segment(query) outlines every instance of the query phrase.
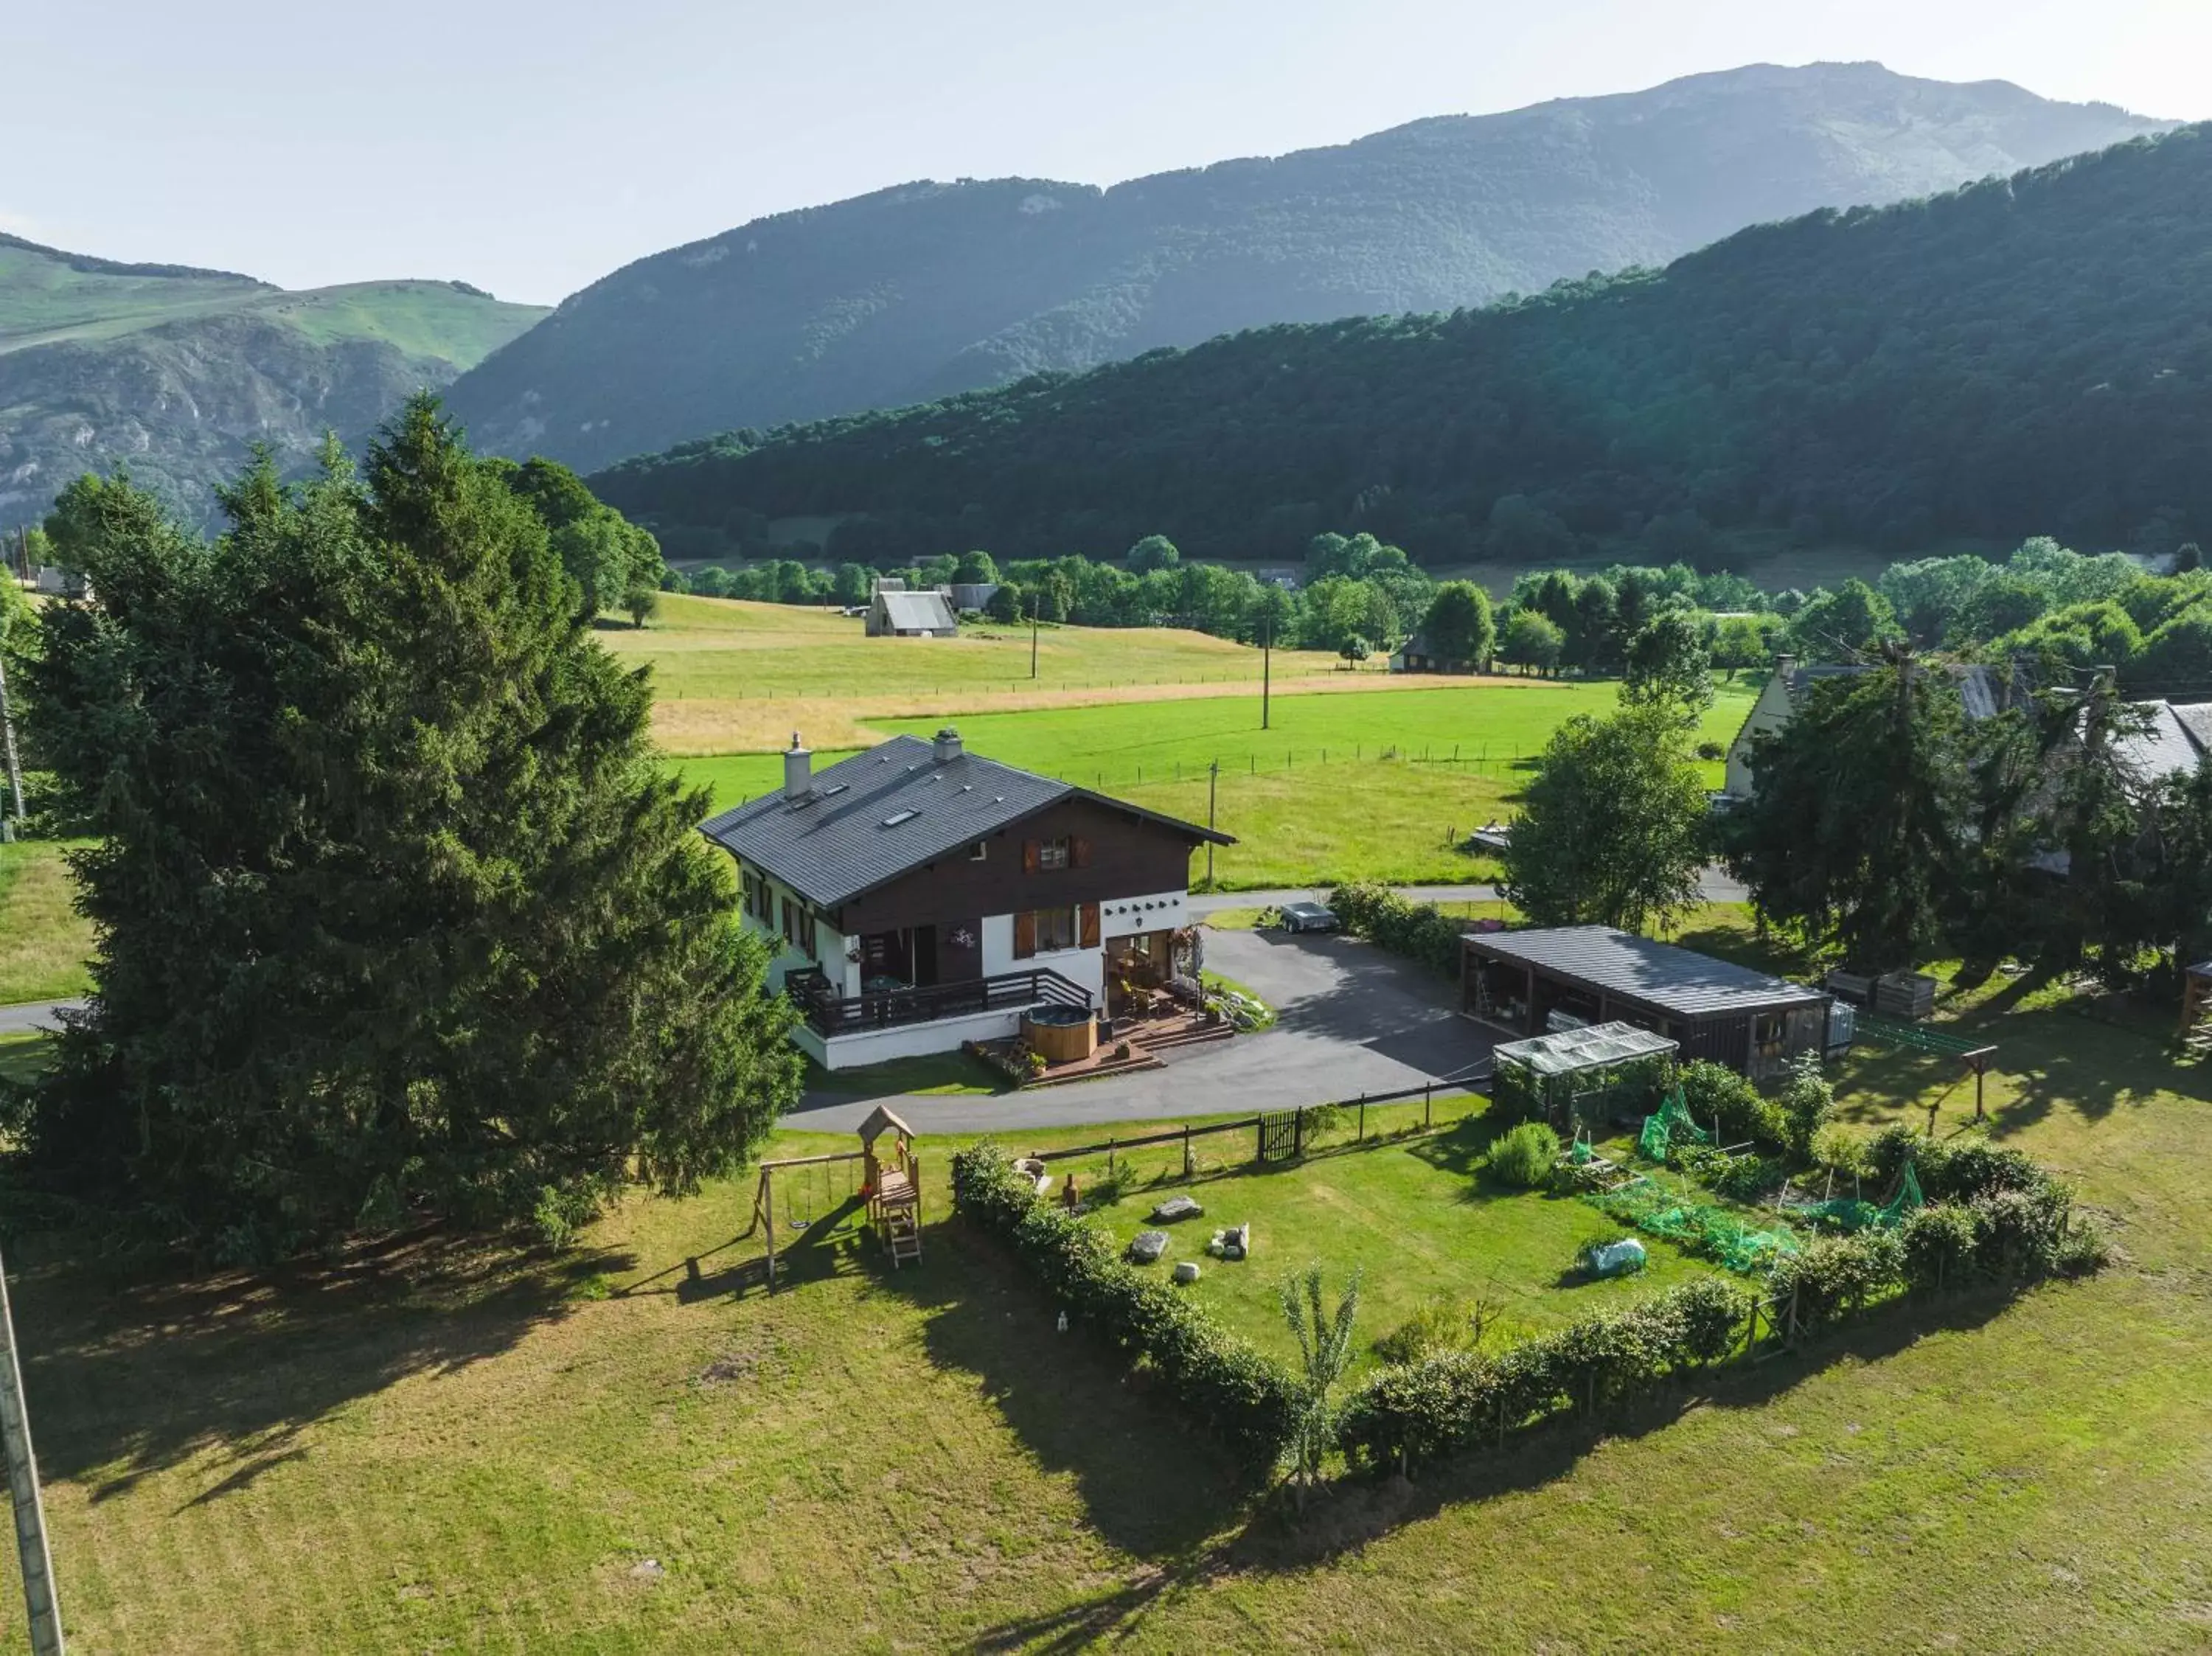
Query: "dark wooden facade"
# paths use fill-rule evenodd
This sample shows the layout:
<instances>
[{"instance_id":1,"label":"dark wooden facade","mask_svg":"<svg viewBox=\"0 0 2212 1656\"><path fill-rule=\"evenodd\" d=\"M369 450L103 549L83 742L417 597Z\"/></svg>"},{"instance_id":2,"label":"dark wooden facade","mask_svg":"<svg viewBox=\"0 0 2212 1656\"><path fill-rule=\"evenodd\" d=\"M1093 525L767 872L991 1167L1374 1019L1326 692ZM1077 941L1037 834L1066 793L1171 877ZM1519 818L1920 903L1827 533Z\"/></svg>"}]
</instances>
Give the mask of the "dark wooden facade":
<instances>
[{"instance_id":1,"label":"dark wooden facade","mask_svg":"<svg viewBox=\"0 0 2212 1656\"><path fill-rule=\"evenodd\" d=\"M972 846L915 868L824 914L842 934L866 937L930 929L935 939L934 981L958 981L982 975L981 920L985 917L1052 908L1074 908L1087 945L1097 943L1097 904L1146 893L1183 890L1188 884L1190 854L1199 841L1175 826L1079 798L1062 800L981 841L982 858L975 860ZM1058 868L1026 865L1043 860L1028 848L1056 840L1068 842L1068 865Z\"/></svg>"}]
</instances>

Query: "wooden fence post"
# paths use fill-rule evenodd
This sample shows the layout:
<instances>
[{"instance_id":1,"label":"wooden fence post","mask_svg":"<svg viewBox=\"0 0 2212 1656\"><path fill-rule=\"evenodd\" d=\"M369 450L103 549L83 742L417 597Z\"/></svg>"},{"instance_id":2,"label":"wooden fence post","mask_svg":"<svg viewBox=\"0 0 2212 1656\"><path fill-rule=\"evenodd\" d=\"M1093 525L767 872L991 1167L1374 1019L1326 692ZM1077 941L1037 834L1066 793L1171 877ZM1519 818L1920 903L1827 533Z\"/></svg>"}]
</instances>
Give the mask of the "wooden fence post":
<instances>
[{"instance_id":1,"label":"wooden fence post","mask_svg":"<svg viewBox=\"0 0 2212 1656\"><path fill-rule=\"evenodd\" d=\"M1424 1131L1429 1130L1432 1124L1431 1105L1432 1101L1432 1083L1425 1083L1423 1092L1424 1097Z\"/></svg>"},{"instance_id":2,"label":"wooden fence post","mask_svg":"<svg viewBox=\"0 0 2212 1656\"><path fill-rule=\"evenodd\" d=\"M1187 1180L1192 1177L1193 1170L1190 1131L1189 1125L1186 1123L1183 1129L1183 1176Z\"/></svg>"},{"instance_id":3,"label":"wooden fence post","mask_svg":"<svg viewBox=\"0 0 2212 1656\"><path fill-rule=\"evenodd\" d=\"M1356 1131L1356 1143L1364 1143L1364 1116L1366 1106L1366 1095L1364 1092L1359 1096L1358 1104L1358 1124Z\"/></svg>"}]
</instances>

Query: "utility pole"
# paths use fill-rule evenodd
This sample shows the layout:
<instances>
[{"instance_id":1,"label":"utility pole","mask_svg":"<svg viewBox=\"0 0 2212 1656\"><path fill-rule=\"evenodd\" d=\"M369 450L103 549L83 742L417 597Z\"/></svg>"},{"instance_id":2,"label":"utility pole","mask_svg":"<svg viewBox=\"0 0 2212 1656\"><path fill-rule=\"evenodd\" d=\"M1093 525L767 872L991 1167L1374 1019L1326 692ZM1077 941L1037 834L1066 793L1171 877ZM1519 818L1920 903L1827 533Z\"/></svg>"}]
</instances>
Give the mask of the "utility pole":
<instances>
[{"instance_id":1,"label":"utility pole","mask_svg":"<svg viewBox=\"0 0 2212 1656\"><path fill-rule=\"evenodd\" d=\"M64 1656L64 1638L22 1388L3 1264L0 1264L0 1445L3 1449L33 1656Z\"/></svg>"},{"instance_id":2,"label":"utility pole","mask_svg":"<svg viewBox=\"0 0 2212 1656\"><path fill-rule=\"evenodd\" d=\"M1219 768L1218 760L1217 756L1209 766L1209 798L1207 826L1210 831L1214 828L1216 818L1216 794ZM1207 845L1207 865L1206 879L1209 891L1212 888L1214 878L1214 842L1209 839Z\"/></svg>"},{"instance_id":3,"label":"utility pole","mask_svg":"<svg viewBox=\"0 0 2212 1656\"><path fill-rule=\"evenodd\" d=\"M1034 681L1038 676L1038 626L1036 616L1033 609L1031 616L1032 636L1032 646L1030 677Z\"/></svg>"},{"instance_id":4,"label":"utility pole","mask_svg":"<svg viewBox=\"0 0 2212 1656\"><path fill-rule=\"evenodd\" d=\"M21 777L9 701L5 669L4 652L0 650L0 755L3 755L12 804L12 820L20 824L26 816Z\"/></svg>"},{"instance_id":5,"label":"utility pole","mask_svg":"<svg viewBox=\"0 0 2212 1656\"><path fill-rule=\"evenodd\" d=\"M1262 729L1266 730L1271 728L1271 656L1273 622L1271 616L1266 621L1263 634L1263 709Z\"/></svg>"}]
</instances>

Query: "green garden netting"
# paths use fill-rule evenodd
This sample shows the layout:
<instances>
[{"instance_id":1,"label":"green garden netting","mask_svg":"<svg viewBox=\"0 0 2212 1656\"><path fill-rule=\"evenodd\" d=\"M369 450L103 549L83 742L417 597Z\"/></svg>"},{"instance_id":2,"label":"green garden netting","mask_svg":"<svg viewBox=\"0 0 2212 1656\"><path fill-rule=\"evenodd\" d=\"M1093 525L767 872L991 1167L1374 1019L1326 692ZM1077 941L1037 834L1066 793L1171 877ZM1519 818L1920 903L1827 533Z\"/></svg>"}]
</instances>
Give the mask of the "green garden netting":
<instances>
[{"instance_id":1,"label":"green garden netting","mask_svg":"<svg viewBox=\"0 0 2212 1656\"><path fill-rule=\"evenodd\" d=\"M1797 1252L1797 1240L1787 1230L1759 1228L1729 1209L1695 1201L1647 1177L1610 1192L1594 1194L1588 1198L1616 1220L1714 1259L1730 1271L1747 1274L1765 1269L1782 1255Z\"/></svg>"},{"instance_id":2,"label":"green garden netting","mask_svg":"<svg viewBox=\"0 0 2212 1656\"><path fill-rule=\"evenodd\" d=\"M1651 1161L1664 1163L1672 1138L1678 1134L1700 1143L1711 1143L1711 1135L1697 1125L1686 1107L1680 1083L1668 1091L1659 1111L1645 1119L1638 1142L1639 1152Z\"/></svg>"},{"instance_id":3,"label":"green garden netting","mask_svg":"<svg viewBox=\"0 0 2212 1656\"><path fill-rule=\"evenodd\" d=\"M1897 1195L1887 1204L1878 1204L1858 1198L1835 1198L1795 1210L1797 1217L1829 1222L1843 1231L1854 1233L1869 1228L1892 1228L1901 1222L1905 1214L1926 1204L1912 1163L1906 1162Z\"/></svg>"}]
</instances>

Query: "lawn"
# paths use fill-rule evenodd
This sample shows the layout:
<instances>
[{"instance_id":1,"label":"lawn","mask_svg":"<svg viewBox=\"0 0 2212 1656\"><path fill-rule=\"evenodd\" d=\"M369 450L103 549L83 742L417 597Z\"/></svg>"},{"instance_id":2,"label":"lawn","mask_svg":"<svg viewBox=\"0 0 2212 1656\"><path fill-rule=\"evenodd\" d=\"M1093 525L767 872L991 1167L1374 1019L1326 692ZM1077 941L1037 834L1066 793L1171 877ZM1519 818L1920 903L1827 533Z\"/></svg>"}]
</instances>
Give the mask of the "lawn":
<instances>
[{"instance_id":1,"label":"lawn","mask_svg":"<svg viewBox=\"0 0 2212 1656\"><path fill-rule=\"evenodd\" d=\"M75 887L64 859L66 847L56 842L0 843L0 1004L75 998L89 992L90 980L85 963L92 947L92 927L73 907Z\"/></svg>"},{"instance_id":2,"label":"lawn","mask_svg":"<svg viewBox=\"0 0 2212 1656\"><path fill-rule=\"evenodd\" d=\"M1550 732L1574 713L1603 713L1616 703L1611 683L1472 684L1358 694L1299 694L1273 698L1269 730L1261 732L1257 697L1218 698L962 716L957 725L972 750L1197 822L1208 820L1210 762L1223 765L1211 788L1213 820L1240 843L1215 852L1216 883L1231 889L1320 884L1355 878L1403 883L1481 881L1495 872L1495 862L1457 849L1467 833L1511 811L1510 801ZM781 761L773 753L684 759L683 774L712 788L718 809L781 786ZM1727 691L1705 719L1705 735L1723 743L1740 727L1749 695ZM927 734L942 721L884 719L878 729ZM1710 764L1708 783L1718 786L1721 766Z\"/></svg>"},{"instance_id":3,"label":"lawn","mask_svg":"<svg viewBox=\"0 0 2212 1656\"><path fill-rule=\"evenodd\" d=\"M1229 1326L1281 1362L1294 1362L1296 1350L1279 1307L1277 1289L1285 1273L1322 1264L1333 1296L1354 1270L1363 1273L1358 1376L1376 1362L1370 1345L1436 1299L1462 1307L1480 1298L1497 1313L1486 1349L1498 1350L1596 1309L1611 1308L1712 1271L1663 1242L1647 1239L1650 1266L1641 1277L1589 1281L1575 1266L1583 1241L1622 1234L1622 1228L1577 1198L1517 1191L1492 1181L1478 1165L1493 1134L1486 1115L1457 1099L1437 1105L1437 1131L1419 1135L1420 1101L1370 1110L1364 1139L1354 1142L1355 1118L1339 1122L1320 1152L1297 1166L1254 1167L1249 1132L1194 1141L1206 1169L1186 1184L1177 1145L1118 1154L1125 1183L1103 1186L1104 1156L1051 1164L1056 1179L1074 1171L1080 1190L1116 1191L1113 1200L1093 1199L1102 1220L1121 1243L1151 1225L1150 1211L1170 1196L1187 1192L1206 1205L1206 1216L1170 1223L1170 1248L1154 1269L1164 1276L1176 1259L1195 1259L1202 1276L1188 1291ZM1202 1251L1213 1229L1250 1222L1254 1254L1243 1262L1214 1261Z\"/></svg>"},{"instance_id":4,"label":"lawn","mask_svg":"<svg viewBox=\"0 0 2212 1656\"><path fill-rule=\"evenodd\" d=\"M948 1140L921 1143L930 1222L921 1267L889 1273L847 1227L803 1232L792 1286L761 1293L750 1178L714 1183L695 1198L630 1201L561 1259L418 1240L336 1267L133 1283L38 1237L11 1240L17 1307L65 1606L82 1651L1068 1648L1121 1635L1132 1650L1750 1648L2167 1649L2201 1646L2212 1623L2211 1317L2202 1172L2212 1154L2212 1074L2172 1065L2155 1034L2094 1020L2051 987L1996 980L1957 997L1959 1020L1998 1040L1993 1130L2079 1182L2084 1204L2112 1216L2127 1258L2101 1277L2003 1302L1963 1297L1887 1314L1806 1355L1735 1369L1598 1437L1568 1425L1462 1465L1323 1496L1303 1520L1249 1500L1213 1447L1079 1337L1054 1334L1051 1307L994 1249L943 1220ZM1940 1062L1867 1054L1844 1072L1844 1113L1871 1123L1944 1095L1938 1130L1958 1131L1972 1102ZM1310 1168L1330 1182L1447 1178L1395 1146ZM1301 1258L1294 1222L1261 1218L1261 1253L1223 1305ZM1361 1343L1386 1331L1395 1293L1376 1265ZM854 1142L788 1134L787 1154ZM1067 1136L1006 1134L1016 1149Z\"/></svg>"}]
</instances>

